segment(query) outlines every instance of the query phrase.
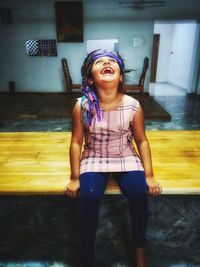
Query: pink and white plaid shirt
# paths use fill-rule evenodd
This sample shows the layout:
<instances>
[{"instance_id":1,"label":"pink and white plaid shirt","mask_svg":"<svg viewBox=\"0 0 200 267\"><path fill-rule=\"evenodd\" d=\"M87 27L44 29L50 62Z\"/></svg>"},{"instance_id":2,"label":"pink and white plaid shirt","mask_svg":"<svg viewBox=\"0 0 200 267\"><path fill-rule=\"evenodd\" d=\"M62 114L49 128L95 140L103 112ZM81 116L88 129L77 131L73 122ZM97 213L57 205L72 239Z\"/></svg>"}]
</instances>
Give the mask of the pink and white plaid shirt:
<instances>
[{"instance_id":1,"label":"pink and white plaid shirt","mask_svg":"<svg viewBox=\"0 0 200 267\"><path fill-rule=\"evenodd\" d=\"M134 147L133 142L134 135L132 126L133 118L140 104L137 100L130 96L124 95L120 106L114 110L110 111L106 111L100 108L101 114L101 121L99 122L96 116L93 117L91 125L88 130L85 127L85 140L84 149L82 155L80 167L80 173L91 172L123 172L135 170L144 170L142 163ZM79 102L81 106L81 98L78 98L78 102Z\"/></svg>"}]
</instances>

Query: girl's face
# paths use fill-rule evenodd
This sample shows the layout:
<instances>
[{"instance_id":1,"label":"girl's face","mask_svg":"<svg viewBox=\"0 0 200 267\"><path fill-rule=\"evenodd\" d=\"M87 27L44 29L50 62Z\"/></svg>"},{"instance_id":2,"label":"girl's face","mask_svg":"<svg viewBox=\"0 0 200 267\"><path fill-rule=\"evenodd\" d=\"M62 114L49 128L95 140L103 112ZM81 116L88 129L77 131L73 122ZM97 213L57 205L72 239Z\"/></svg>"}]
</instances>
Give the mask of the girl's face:
<instances>
[{"instance_id":1,"label":"girl's face","mask_svg":"<svg viewBox=\"0 0 200 267\"><path fill-rule=\"evenodd\" d=\"M106 57L101 57L95 60L93 64L91 69L91 73L93 81L96 86L100 85L103 83L112 82L116 82L117 86L121 80L122 83L123 78L121 74L120 73L120 68L116 60L110 57L104 56Z\"/></svg>"}]
</instances>

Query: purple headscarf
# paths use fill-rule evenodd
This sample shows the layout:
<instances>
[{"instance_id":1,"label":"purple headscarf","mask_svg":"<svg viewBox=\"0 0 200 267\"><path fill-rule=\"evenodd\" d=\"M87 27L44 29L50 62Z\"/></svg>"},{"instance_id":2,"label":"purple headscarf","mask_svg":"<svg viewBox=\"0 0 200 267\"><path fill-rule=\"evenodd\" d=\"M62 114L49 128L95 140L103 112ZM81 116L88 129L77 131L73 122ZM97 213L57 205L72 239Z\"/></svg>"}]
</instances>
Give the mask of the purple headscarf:
<instances>
[{"instance_id":1,"label":"purple headscarf","mask_svg":"<svg viewBox=\"0 0 200 267\"><path fill-rule=\"evenodd\" d=\"M92 78L91 75L91 69L93 64L96 59L103 57L110 57L116 60L119 66L121 74L124 74L124 64L123 60L120 55L116 52L112 50L106 49L99 49L90 53L85 59L81 68L82 82L82 105L84 112L83 111L84 117L84 124L88 126L90 126L93 116L96 112L98 121L102 120L101 119L99 103L98 99L95 92L95 87L90 85L87 81Z\"/></svg>"}]
</instances>

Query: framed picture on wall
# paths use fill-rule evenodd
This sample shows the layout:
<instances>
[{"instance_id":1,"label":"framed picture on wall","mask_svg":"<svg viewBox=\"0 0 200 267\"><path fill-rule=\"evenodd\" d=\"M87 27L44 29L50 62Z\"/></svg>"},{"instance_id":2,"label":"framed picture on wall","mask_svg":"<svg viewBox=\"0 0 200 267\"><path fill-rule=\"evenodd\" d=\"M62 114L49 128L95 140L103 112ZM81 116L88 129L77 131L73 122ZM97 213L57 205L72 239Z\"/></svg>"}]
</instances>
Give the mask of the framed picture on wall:
<instances>
[{"instance_id":1,"label":"framed picture on wall","mask_svg":"<svg viewBox=\"0 0 200 267\"><path fill-rule=\"evenodd\" d=\"M26 54L29 56L57 56L57 49L56 40L40 40L36 39L38 40L27 40L26 43Z\"/></svg>"},{"instance_id":2,"label":"framed picture on wall","mask_svg":"<svg viewBox=\"0 0 200 267\"><path fill-rule=\"evenodd\" d=\"M58 1L60 2L55 2L55 8L56 26L57 38L57 42L83 42L83 2L81 1L66 1L68 2Z\"/></svg>"}]
</instances>

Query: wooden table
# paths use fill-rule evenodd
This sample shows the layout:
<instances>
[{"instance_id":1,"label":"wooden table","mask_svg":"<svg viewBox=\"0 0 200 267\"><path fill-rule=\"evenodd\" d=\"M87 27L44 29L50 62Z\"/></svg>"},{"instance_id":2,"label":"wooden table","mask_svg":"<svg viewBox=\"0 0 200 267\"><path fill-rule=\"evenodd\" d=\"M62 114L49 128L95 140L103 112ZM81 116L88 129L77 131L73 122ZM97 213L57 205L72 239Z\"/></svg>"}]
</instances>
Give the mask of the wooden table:
<instances>
[{"instance_id":1,"label":"wooden table","mask_svg":"<svg viewBox=\"0 0 200 267\"><path fill-rule=\"evenodd\" d=\"M69 180L70 171L69 158L69 147L71 132L2 132L0 135L0 194L63 194L65 187ZM155 175L164 188L162 194L200 194L200 144L199 139L200 135L200 131L187 130L181 131L147 131L147 135L151 146ZM119 189L114 180L110 179L106 189L106 194L116 194L120 193Z\"/></svg>"}]
</instances>

